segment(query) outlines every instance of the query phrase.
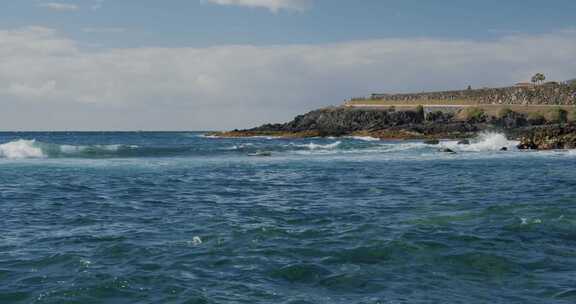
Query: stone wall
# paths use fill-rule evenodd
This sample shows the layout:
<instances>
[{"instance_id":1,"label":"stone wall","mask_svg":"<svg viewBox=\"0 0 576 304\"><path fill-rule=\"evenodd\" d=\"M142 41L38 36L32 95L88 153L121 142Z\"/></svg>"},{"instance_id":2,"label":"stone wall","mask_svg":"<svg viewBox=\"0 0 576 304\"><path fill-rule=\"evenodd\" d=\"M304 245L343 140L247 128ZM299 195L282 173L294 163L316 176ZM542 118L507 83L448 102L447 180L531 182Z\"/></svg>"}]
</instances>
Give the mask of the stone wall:
<instances>
[{"instance_id":1,"label":"stone wall","mask_svg":"<svg viewBox=\"0 0 576 304\"><path fill-rule=\"evenodd\" d=\"M409 102L420 101L424 103L427 101L464 101L473 102L481 104L507 104L530 105L576 105L576 87L563 84L559 84L553 83L534 87L513 87L477 89L454 91L401 94L372 94L371 99L376 100L404 102Z\"/></svg>"}]
</instances>

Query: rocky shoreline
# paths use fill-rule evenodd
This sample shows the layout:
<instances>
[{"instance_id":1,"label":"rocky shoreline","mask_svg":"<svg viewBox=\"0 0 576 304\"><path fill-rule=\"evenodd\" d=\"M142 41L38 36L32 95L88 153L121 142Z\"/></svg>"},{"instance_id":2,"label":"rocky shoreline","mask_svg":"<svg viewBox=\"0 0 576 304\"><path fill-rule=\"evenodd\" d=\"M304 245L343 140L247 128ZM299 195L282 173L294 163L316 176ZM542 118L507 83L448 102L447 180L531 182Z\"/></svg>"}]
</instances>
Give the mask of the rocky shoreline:
<instances>
[{"instance_id":1,"label":"rocky shoreline","mask_svg":"<svg viewBox=\"0 0 576 304\"><path fill-rule=\"evenodd\" d=\"M491 116L473 109L464 109L455 113L436 111L426 113L422 107L411 110L398 111L392 108L386 109L366 109L339 107L334 107L312 111L306 114L298 116L291 121L283 124L267 124L251 129L211 133L212 136L233 137L273 136L295 138L324 137L357 136L368 136L381 139L418 139L422 140L441 139L465 139L475 137L479 132L490 131L503 133L510 139L515 139L520 141L519 149L571 149L576 148L576 124L568 122L567 113L563 113L547 118L541 115L528 115L507 110L503 110L498 116Z\"/></svg>"}]
</instances>

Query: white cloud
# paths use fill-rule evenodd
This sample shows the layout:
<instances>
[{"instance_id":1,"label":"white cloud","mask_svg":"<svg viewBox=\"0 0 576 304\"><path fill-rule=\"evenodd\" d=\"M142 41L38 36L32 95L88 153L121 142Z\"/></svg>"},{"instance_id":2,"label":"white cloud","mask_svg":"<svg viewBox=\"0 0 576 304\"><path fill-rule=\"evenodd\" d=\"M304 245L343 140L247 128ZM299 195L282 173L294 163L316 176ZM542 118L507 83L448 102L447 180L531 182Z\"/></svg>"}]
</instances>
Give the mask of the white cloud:
<instances>
[{"instance_id":1,"label":"white cloud","mask_svg":"<svg viewBox=\"0 0 576 304\"><path fill-rule=\"evenodd\" d=\"M80 9L79 5L65 3L53 2L49 2L47 3L41 3L37 5L40 7L47 8L56 11L75 11Z\"/></svg>"},{"instance_id":2,"label":"white cloud","mask_svg":"<svg viewBox=\"0 0 576 304\"><path fill-rule=\"evenodd\" d=\"M312 0L204 0L210 3L221 5L230 5L252 7L257 7L266 8L274 12L276 12L282 9L289 10L303 10L309 7Z\"/></svg>"},{"instance_id":3,"label":"white cloud","mask_svg":"<svg viewBox=\"0 0 576 304\"><path fill-rule=\"evenodd\" d=\"M544 72L550 79L561 80L575 77L576 31L564 31L542 35L511 36L492 41L454 40L424 38L420 39L388 39L317 45L260 46L230 45L203 48L136 48L93 50L79 49L76 42L51 29L39 27L28 27L14 30L0 30L0 120L3 129L221 129L247 127L266 122L284 121L301 112L323 106L340 103L346 98L377 92L412 91L435 89L461 89L470 84L474 87L505 85L527 79L535 72Z\"/></svg>"}]
</instances>

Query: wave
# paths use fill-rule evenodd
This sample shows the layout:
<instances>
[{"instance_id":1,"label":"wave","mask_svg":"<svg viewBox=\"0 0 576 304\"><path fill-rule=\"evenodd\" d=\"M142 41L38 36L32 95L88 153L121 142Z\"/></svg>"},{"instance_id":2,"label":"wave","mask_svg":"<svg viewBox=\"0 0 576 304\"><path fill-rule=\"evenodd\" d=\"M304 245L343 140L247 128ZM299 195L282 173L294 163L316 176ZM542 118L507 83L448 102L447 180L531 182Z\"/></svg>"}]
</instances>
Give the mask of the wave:
<instances>
[{"instance_id":1,"label":"wave","mask_svg":"<svg viewBox=\"0 0 576 304\"><path fill-rule=\"evenodd\" d=\"M378 138L367 136L353 136L349 137L346 138L348 138L356 140L366 141L370 142L379 141L381 140Z\"/></svg>"},{"instance_id":2,"label":"wave","mask_svg":"<svg viewBox=\"0 0 576 304\"><path fill-rule=\"evenodd\" d=\"M35 140L17 140L0 145L0 157L5 158L15 159L32 158L42 158L46 157L46 156L40 147L37 146Z\"/></svg>"},{"instance_id":3,"label":"wave","mask_svg":"<svg viewBox=\"0 0 576 304\"><path fill-rule=\"evenodd\" d=\"M286 154L317 155L340 154L351 155L355 154L364 155L401 154L409 156L436 155L439 149L448 148L458 153L479 152L497 152L505 148L510 151L517 150L518 141L508 140L503 134L495 133L482 133L468 145L459 144L455 141L442 141L437 145L428 145L420 141L383 141L365 138L348 138L329 141L325 138L321 139L284 139L276 141L269 141L264 138L259 141L242 139L226 140L221 142L198 137L198 141L193 140L187 143L178 141L159 142L149 141L141 146L122 144L100 145L84 145L58 144L26 139L15 140L0 145L0 158L9 159L69 158L127 158L217 156L215 155L243 156L261 151L266 151L278 155ZM563 152L572 155L576 155L576 151Z\"/></svg>"},{"instance_id":4,"label":"wave","mask_svg":"<svg viewBox=\"0 0 576 304\"><path fill-rule=\"evenodd\" d=\"M0 144L0 158L15 159L51 158L73 156L84 157L93 156L100 156L104 157L108 155L112 155L120 151L134 149L138 148L138 146L128 145L88 145L84 146L64 145L40 142L35 140L29 140L21 139L2 144Z\"/></svg>"},{"instance_id":5,"label":"wave","mask_svg":"<svg viewBox=\"0 0 576 304\"><path fill-rule=\"evenodd\" d=\"M459 144L455 141L443 142L439 145L444 148L449 148L455 151L468 152L482 152L501 151L504 147L508 150L516 150L520 141L508 140L504 134L491 132L486 132L484 133L480 133L477 138L472 140L470 144L466 145Z\"/></svg>"},{"instance_id":6,"label":"wave","mask_svg":"<svg viewBox=\"0 0 576 304\"><path fill-rule=\"evenodd\" d=\"M308 149L311 150L329 150L338 148L341 144L342 142L340 141L338 141L333 143L324 145L321 144L311 143L300 145L295 145L295 146Z\"/></svg>"}]
</instances>

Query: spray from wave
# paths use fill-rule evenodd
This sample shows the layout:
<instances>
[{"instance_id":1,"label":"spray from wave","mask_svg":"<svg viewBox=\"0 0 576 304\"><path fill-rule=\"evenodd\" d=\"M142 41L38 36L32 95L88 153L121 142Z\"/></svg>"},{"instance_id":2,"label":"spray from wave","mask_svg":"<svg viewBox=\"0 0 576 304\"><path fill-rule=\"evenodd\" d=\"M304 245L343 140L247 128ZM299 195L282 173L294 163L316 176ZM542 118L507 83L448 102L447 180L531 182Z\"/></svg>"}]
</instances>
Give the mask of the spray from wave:
<instances>
[{"instance_id":1,"label":"spray from wave","mask_svg":"<svg viewBox=\"0 0 576 304\"><path fill-rule=\"evenodd\" d=\"M2 144L0 144L0 158L15 159L25 159L61 157L75 156L79 157L98 156L104 156L113 154L119 151L134 149L138 146L116 145L93 145L85 146L63 145L41 142L34 140L29 140L21 139Z\"/></svg>"},{"instance_id":2,"label":"spray from wave","mask_svg":"<svg viewBox=\"0 0 576 304\"><path fill-rule=\"evenodd\" d=\"M295 145L298 147L305 148L311 150L329 150L338 148L338 146L340 146L342 142L340 141L338 141L333 143L324 145L320 144L312 143L300 145Z\"/></svg>"},{"instance_id":3,"label":"spray from wave","mask_svg":"<svg viewBox=\"0 0 576 304\"><path fill-rule=\"evenodd\" d=\"M445 142L441 143L442 148L449 148L456 151L469 152L483 152L500 151L504 148L507 150L515 150L519 143L518 141L508 140L504 134L491 132L484 133L480 133L476 139L472 140L470 144L466 145L459 144L453 141Z\"/></svg>"},{"instance_id":4,"label":"spray from wave","mask_svg":"<svg viewBox=\"0 0 576 304\"><path fill-rule=\"evenodd\" d=\"M46 157L41 148L37 146L36 140L17 140L0 145L0 157L5 158L13 159L36 158L42 158Z\"/></svg>"},{"instance_id":5,"label":"spray from wave","mask_svg":"<svg viewBox=\"0 0 576 304\"><path fill-rule=\"evenodd\" d=\"M367 136L352 136L348 138L362 141L373 142L380 141L380 139L378 138Z\"/></svg>"}]
</instances>

